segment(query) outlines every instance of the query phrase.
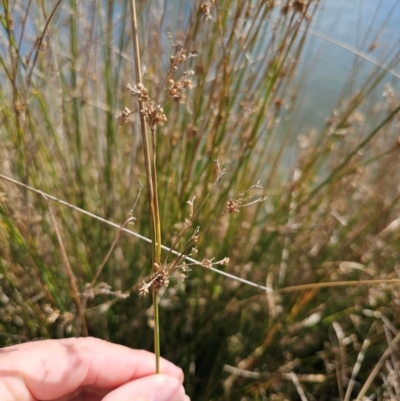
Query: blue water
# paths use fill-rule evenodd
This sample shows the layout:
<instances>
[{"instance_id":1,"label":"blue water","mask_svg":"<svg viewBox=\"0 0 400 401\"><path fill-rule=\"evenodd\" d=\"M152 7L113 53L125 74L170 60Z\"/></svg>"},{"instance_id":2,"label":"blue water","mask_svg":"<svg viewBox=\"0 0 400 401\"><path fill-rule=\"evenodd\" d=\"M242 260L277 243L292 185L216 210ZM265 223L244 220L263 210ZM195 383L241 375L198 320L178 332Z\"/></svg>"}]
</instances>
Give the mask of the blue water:
<instances>
[{"instance_id":1,"label":"blue water","mask_svg":"<svg viewBox=\"0 0 400 401\"><path fill-rule=\"evenodd\" d=\"M386 67L389 60L396 54L400 55L400 0L322 0L312 25L306 50L303 55L302 71L299 75L303 81L302 99L298 113L301 123L301 130L310 127L319 127L323 125L343 92L351 96L352 89L363 83L378 64ZM382 83L375 91L375 101L383 101L382 93L386 84L390 84L398 91L400 87L400 63L396 64ZM357 73L353 82L348 80L350 72L357 67Z\"/></svg>"}]
</instances>

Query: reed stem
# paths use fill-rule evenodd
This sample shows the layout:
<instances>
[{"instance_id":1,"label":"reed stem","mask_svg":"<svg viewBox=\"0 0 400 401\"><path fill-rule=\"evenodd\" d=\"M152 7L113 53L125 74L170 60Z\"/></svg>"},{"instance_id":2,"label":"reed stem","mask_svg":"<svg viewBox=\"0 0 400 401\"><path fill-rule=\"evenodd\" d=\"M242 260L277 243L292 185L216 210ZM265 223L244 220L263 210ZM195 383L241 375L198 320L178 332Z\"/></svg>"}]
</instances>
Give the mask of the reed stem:
<instances>
[{"instance_id":1,"label":"reed stem","mask_svg":"<svg viewBox=\"0 0 400 401\"><path fill-rule=\"evenodd\" d=\"M151 157L148 139L146 120L144 115L140 112L140 122L144 156L148 194L149 209L151 222L152 258L152 266L155 271L160 264L161 242L161 235L158 202L156 168L155 166L156 154L154 132L152 133L153 139L153 150L152 148L153 157ZM137 84L142 83L141 65L137 21L135 0L130 0L131 10L132 38L133 39L135 71ZM160 373L159 361L160 357L159 315L158 310L158 294L153 288L154 329L154 350L156 358L156 373ZM143 102L139 99L139 110L143 110Z\"/></svg>"}]
</instances>

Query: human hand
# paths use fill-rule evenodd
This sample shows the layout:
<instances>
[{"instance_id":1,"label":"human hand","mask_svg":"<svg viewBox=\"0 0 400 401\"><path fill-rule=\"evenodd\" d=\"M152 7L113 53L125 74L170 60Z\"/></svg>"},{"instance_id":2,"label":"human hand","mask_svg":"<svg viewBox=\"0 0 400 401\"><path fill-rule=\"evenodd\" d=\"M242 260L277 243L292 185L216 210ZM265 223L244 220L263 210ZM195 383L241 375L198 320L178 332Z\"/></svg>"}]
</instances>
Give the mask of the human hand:
<instances>
[{"instance_id":1,"label":"human hand","mask_svg":"<svg viewBox=\"0 0 400 401\"><path fill-rule=\"evenodd\" d=\"M94 338L73 338L58 340L47 340L27 343L0 349L0 401L143 401L190 401L182 386L183 378L182 370L166 360L161 359L160 366L161 374L155 374L155 357L152 353L141 350L135 350Z\"/></svg>"}]
</instances>

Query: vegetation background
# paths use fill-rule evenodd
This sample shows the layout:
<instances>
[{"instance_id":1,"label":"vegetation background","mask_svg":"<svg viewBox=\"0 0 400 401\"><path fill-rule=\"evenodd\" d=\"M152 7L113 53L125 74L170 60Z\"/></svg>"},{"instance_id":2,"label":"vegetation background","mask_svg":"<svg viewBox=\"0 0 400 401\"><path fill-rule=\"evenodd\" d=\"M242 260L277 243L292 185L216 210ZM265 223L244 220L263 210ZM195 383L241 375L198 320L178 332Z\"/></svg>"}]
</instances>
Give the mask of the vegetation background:
<instances>
[{"instance_id":1,"label":"vegetation background","mask_svg":"<svg viewBox=\"0 0 400 401\"><path fill-rule=\"evenodd\" d=\"M222 270L274 290L270 293L235 281L200 267L193 267L184 281L172 279L160 302L162 355L185 369L185 387L192 400L348 400L370 395L370 399L389 400L400 399L399 360L400 295L398 282L400 265L400 169L400 101L398 93L400 51L398 38L390 48L379 42L386 23L372 18L369 29L359 37L357 49L341 47L352 55L352 66L334 107L311 129L299 112L307 101L304 83L311 82L318 53L309 50L315 16L330 1L229 1L206 2L172 1L138 2L144 85L155 96L163 93L171 55L181 47L195 55L176 71L178 77L184 69L193 69L192 89L185 96L163 105L168 121L157 129L157 164L163 243L170 247L189 212L187 201L196 196L195 206L208 196L193 224L204 228L218 217L230 199L261 180L267 200L220 218L198 242L198 259L230 257L230 263ZM0 343L4 345L40 338L52 338L88 334L135 348L153 349L151 299L137 297L137 284L150 273L151 248L147 243L79 210L84 210L121 226L134 206L134 225L127 228L150 237L146 193L141 194L141 183L145 181L141 142L135 115L121 128L114 116L126 108L138 107L125 88L127 83L135 84L128 1L1 1L0 10ZM218 173L215 159L230 169L210 192ZM368 61L377 47L379 56L373 65ZM54 202L44 192L75 207ZM395 0L387 16L399 7ZM102 266L109 249L113 249L106 264Z\"/></svg>"}]
</instances>

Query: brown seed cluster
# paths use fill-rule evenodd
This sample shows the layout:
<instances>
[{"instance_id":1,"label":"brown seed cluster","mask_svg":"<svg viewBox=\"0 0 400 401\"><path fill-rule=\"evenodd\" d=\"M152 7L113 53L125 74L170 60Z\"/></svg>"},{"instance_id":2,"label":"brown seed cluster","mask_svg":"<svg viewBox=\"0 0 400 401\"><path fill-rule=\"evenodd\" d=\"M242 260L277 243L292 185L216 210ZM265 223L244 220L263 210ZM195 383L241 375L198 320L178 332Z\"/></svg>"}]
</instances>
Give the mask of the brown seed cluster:
<instances>
[{"instance_id":1,"label":"brown seed cluster","mask_svg":"<svg viewBox=\"0 0 400 401\"><path fill-rule=\"evenodd\" d=\"M171 276L172 278L184 280L186 278L186 274L190 269L186 262L182 261L183 262L179 264L175 263L167 264L162 264L160 265L156 263L154 265L155 269L150 278L149 282L141 281L138 291L140 297L142 297L149 293L150 287L153 287L153 292L158 293L162 287L168 287ZM230 260L227 256L219 261L213 262L214 258L210 259L205 259L200 263L194 263L200 265L207 269L211 269L213 265L218 265L225 266L229 264ZM189 256L192 254L190 252Z\"/></svg>"},{"instance_id":2,"label":"brown seed cluster","mask_svg":"<svg viewBox=\"0 0 400 401\"><path fill-rule=\"evenodd\" d=\"M142 103L142 110L139 111L145 116L147 124L151 127L153 127L161 122L166 122L167 118L163 111L163 109L160 104L150 99L147 90L143 84L139 83L136 85L127 84L127 88L133 96L138 98ZM125 108L124 112L123 112L117 117L121 125L125 124L130 114L132 114L128 108Z\"/></svg>"},{"instance_id":3,"label":"brown seed cluster","mask_svg":"<svg viewBox=\"0 0 400 401\"><path fill-rule=\"evenodd\" d=\"M182 48L176 52L176 54L170 56L170 59L171 69L176 70L179 65L186 61L188 57L186 54L186 49Z\"/></svg>"},{"instance_id":4,"label":"brown seed cluster","mask_svg":"<svg viewBox=\"0 0 400 401\"><path fill-rule=\"evenodd\" d=\"M245 191L241 193L239 193L233 197L227 202L223 214L231 213L230 214L239 212L239 209L248 206L264 201L266 198L265 196L257 197L253 195L247 195L255 189L262 189L262 186L259 181L253 185Z\"/></svg>"},{"instance_id":5,"label":"brown seed cluster","mask_svg":"<svg viewBox=\"0 0 400 401\"><path fill-rule=\"evenodd\" d=\"M225 266L229 264L230 260L230 258L226 257L225 258L215 263L221 265L225 265Z\"/></svg>"},{"instance_id":6,"label":"brown seed cluster","mask_svg":"<svg viewBox=\"0 0 400 401\"><path fill-rule=\"evenodd\" d=\"M238 213L239 211L239 204L237 201L233 200L229 200L226 204L225 213Z\"/></svg>"},{"instance_id":7,"label":"brown seed cluster","mask_svg":"<svg viewBox=\"0 0 400 401\"><path fill-rule=\"evenodd\" d=\"M206 20L212 19L211 14L211 10L214 5L215 1L211 1L209 2L205 2L201 3L200 8L200 10L206 18Z\"/></svg>"},{"instance_id":8,"label":"brown seed cluster","mask_svg":"<svg viewBox=\"0 0 400 401\"><path fill-rule=\"evenodd\" d=\"M293 9L295 12L304 13L306 8L306 4L304 0L295 0L292 5Z\"/></svg>"},{"instance_id":9,"label":"brown seed cluster","mask_svg":"<svg viewBox=\"0 0 400 401\"><path fill-rule=\"evenodd\" d=\"M146 118L147 121L150 127L154 127L157 124L161 122L166 122L167 118L163 111L163 109L160 104L154 101L148 101L145 105L145 106L141 112Z\"/></svg>"},{"instance_id":10,"label":"brown seed cluster","mask_svg":"<svg viewBox=\"0 0 400 401\"><path fill-rule=\"evenodd\" d=\"M209 269L214 265L221 265L225 266L229 264L230 260L230 258L226 257L221 260L214 262L213 263L214 258L210 259L203 259L201 265L207 269Z\"/></svg>"},{"instance_id":11,"label":"brown seed cluster","mask_svg":"<svg viewBox=\"0 0 400 401\"><path fill-rule=\"evenodd\" d=\"M137 96L140 101L145 102L149 99L148 92L147 90L142 83L138 83L137 85L133 85L129 84L126 86L129 91L131 92L132 96Z\"/></svg>"},{"instance_id":12,"label":"brown seed cluster","mask_svg":"<svg viewBox=\"0 0 400 401\"><path fill-rule=\"evenodd\" d=\"M288 1L281 9L282 14L287 15L291 8L293 11L301 14L305 14L307 7L307 2L304 0L295 0L291 2Z\"/></svg>"},{"instance_id":13,"label":"brown seed cluster","mask_svg":"<svg viewBox=\"0 0 400 401\"><path fill-rule=\"evenodd\" d=\"M132 113L132 112L129 108L125 107L123 111L119 114L117 116L118 121L119 125L125 125L127 122L129 117Z\"/></svg>"},{"instance_id":14,"label":"brown seed cluster","mask_svg":"<svg viewBox=\"0 0 400 401\"><path fill-rule=\"evenodd\" d=\"M172 98L178 99L182 97L182 94L185 89L191 89L192 85L191 81L189 77L195 74L192 70L189 70L184 72L180 78L176 81L172 79L169 80L169 85L168 96Z\"/></svg>"},{"instance_id":15,"label":"brown seed cluster","mask_svg":"<svg viewBox=\"0 0 400 401\"><path fill-rule=\"evenodd\" d=\"M161 268L160 271L156 272L152 274L151 279L153 285L153 289L155 292L159 292L159 290L163 287L168 287L169 283L169 276L168 272L166 268Z\"/></svg>"},{"instance_id":16,"label":"brown seed cluster","mask_svg":"<svg viewBox=\"0 0 400 401\"><path fill-rule=\"evenodd\" d=\"M212 260L208 259L203 259L202 264L202 266L206 268L206 269L210 269L212 266Z\"/></svg>"},{"instance_id":17,"label":"brown seed cluster","mask_svg":"<svg viewBox=\"0 0 400 401\"><path fill-rule=\"evenodd\" d=\"M136 97L141 103L141 108L140 112L145 118L148 125L153 129L156 125L168 121L161 104L151 99L147 90L141 82L136 85L128 84L126 87L132 96ZM168 91L164 101L168 98L179 99L181 98L184 91L193 88L190 77L195 74L191 69L183 72L181 76L176 81L171 78L168 81ZM170 72L178 69L179 65L191 57L195 57L196 53L192 52L187 56L185 48L180 48L175 54L170 57L171 66L170 67ZM116 116L120 125L125 125L127 122L129 117L133 112L128 108L126 107L121 113ZM182 46L178 43L173 45L175 49Z\"/></svg>"},{"instance_id":18,"label":"brown seed cluster","mask_svg":"<svg viewBox=\"0 0 400 401\"><path fill-rule=\"evenodd\" d=\"M155 270L150 277L150 281L147 283L144 281L141 282L139 286L139 296L142 297L149 293L149 289L152 285L154 292L158 293L162 287L168 287L169 283L169 278L171 273L169 270L169 266L165 264L161 264L161 266L155 263Z\"/></svg>"},{"instance_id":19,"label":"brown seed cluster","mask_svg":"<svg viewBox=\"0 0 400 401\"><path fill-rule=\"evenodd\" d=\"M168 287L170 278L172 273L178 269L182 271L173 277L184 280L186 277L184 273L188 270L184 262L181 266L172 269L170 265L163 264L160 266L155 263L156 269L150 277L150 280L147 284L144 280L140 283L138 293L139 291L139 297L142 297L149 293L149 289L152 285L154 292L158 293L162 287Z\"/></svg>"}]
</instances>

